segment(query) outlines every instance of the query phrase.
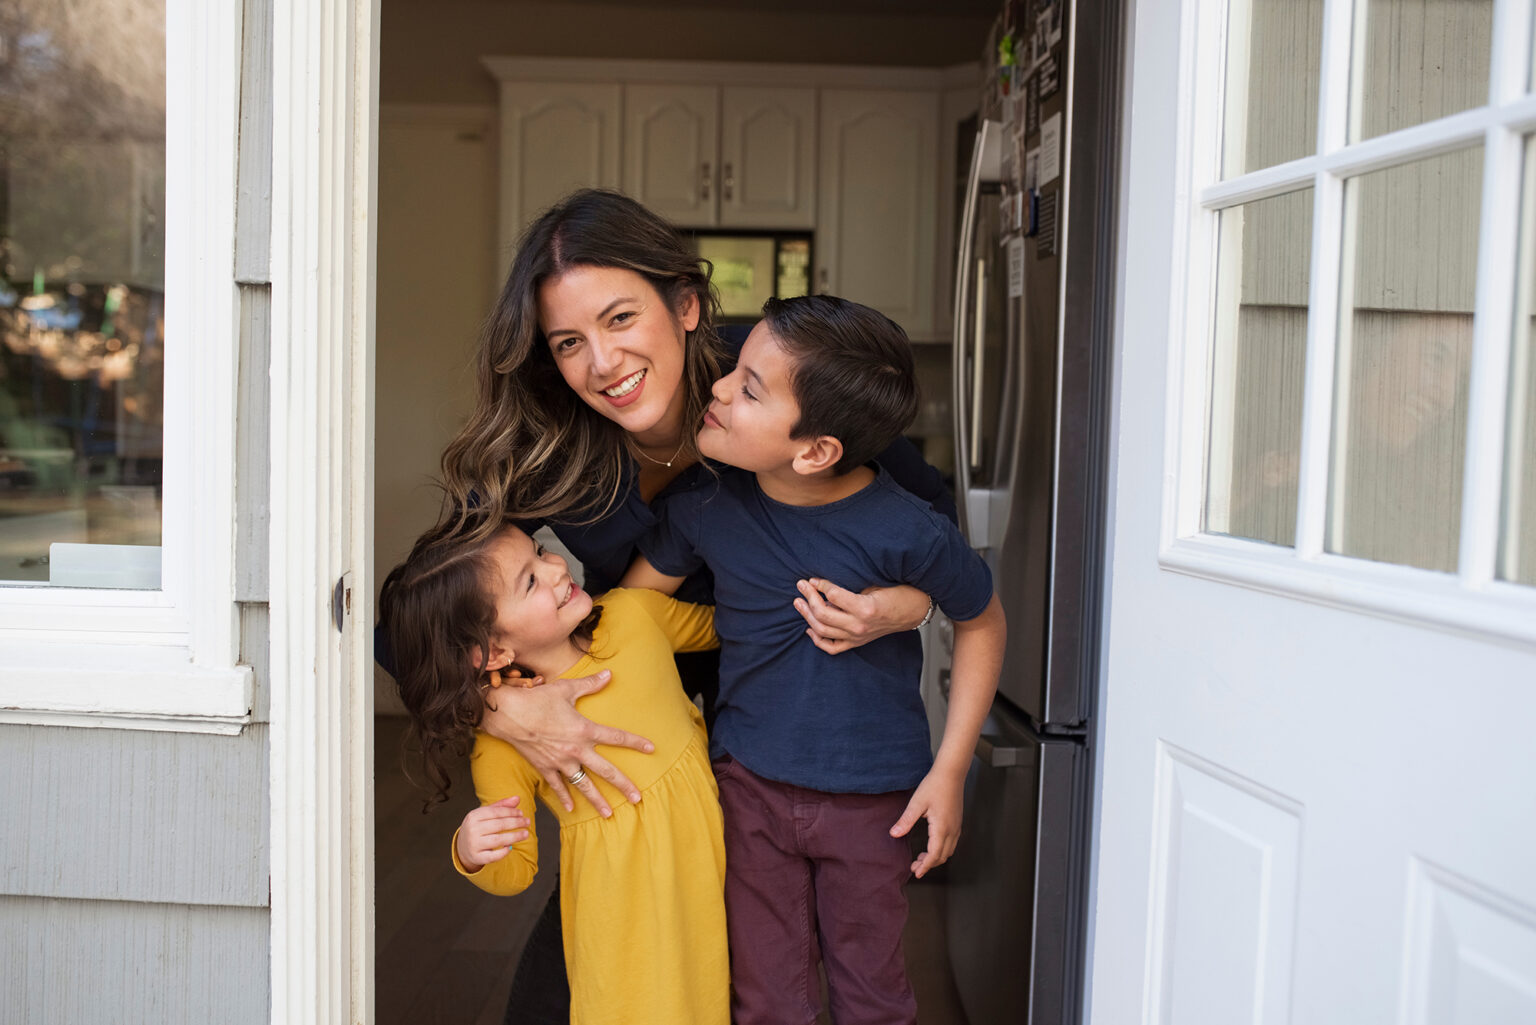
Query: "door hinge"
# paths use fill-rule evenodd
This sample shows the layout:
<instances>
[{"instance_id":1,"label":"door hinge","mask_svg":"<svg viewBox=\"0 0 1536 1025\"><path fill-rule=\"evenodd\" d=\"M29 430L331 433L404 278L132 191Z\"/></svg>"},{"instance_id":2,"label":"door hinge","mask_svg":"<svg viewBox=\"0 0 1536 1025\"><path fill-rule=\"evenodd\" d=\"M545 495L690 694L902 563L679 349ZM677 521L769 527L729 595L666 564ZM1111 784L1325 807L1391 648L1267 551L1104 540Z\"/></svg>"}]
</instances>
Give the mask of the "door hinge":
<instances>
[{"instance_id":1,"label":"door hinge","mask_svg":"<svg viewBox=\"0 0 1536 1025\"><path fill-rule=\"evenodd\" d=\"M345 619L351 615L351 600L350 571L338 579L333 590L332 603L333 622L338 632L343 632Z\"/></svg>"}]
</instances>

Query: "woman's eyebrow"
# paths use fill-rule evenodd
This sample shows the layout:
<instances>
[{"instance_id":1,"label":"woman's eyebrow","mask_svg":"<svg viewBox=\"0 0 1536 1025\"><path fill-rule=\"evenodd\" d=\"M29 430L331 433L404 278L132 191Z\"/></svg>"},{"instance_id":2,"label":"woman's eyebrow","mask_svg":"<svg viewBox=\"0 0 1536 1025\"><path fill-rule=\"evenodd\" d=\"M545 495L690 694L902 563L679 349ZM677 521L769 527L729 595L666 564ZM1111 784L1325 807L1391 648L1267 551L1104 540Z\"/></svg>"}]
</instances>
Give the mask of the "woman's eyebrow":
<instances>
[{"instance_id":1,"label":"woman's eyebrow","mask_svg":"<svg viewBox=\"0 0 1536 1025\"><path fill-rule=\"evenodd\" d=\"M639 301L633 297L618 297L613 300L598 313L597 319L601 319L607 316L618 307L627 304Z\"/></svg>"}]
</instances>

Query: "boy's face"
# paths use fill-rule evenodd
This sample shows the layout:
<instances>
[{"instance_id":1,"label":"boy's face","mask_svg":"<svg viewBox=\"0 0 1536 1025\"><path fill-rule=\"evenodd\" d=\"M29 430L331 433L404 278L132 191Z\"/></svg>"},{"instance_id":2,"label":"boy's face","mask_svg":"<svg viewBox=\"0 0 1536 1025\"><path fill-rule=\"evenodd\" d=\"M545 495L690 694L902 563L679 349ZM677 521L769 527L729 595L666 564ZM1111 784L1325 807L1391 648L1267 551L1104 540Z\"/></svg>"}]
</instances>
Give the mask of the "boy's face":
<instances>
[{"instance_id":1,"label":"boy's face","mask_svg":"<svg viewBox=\"0 0 1536 1025\"><path fill-rule=\"evenodd\" d=\"M806 443L790 439L790 430L799 419L800 410L789 379L795 364L764 321L757 323L744 344L735 369L712 385L713 398L697 441L702 455L753 472L769 472L786 468Z\"/></svg>"}]
</instances>

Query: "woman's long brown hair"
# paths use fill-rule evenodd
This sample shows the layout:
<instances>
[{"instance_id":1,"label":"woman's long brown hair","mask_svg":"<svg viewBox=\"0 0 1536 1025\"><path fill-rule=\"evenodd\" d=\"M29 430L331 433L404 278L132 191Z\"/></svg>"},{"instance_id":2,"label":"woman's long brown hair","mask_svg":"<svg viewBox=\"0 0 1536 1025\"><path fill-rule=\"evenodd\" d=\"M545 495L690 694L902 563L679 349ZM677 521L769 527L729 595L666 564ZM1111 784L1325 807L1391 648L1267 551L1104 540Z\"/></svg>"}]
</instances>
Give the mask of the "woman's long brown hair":
<instances>
[{"instance_id":1,"label":"woman's long brown hair","mask_svg":"<svg viewBox=\"0 0 1536 1025\"><path fill-rule=\"evenodd\" d=\"M410 739L420 748L423 771L432 794L427 804L446 800L453 770L468 755L486 704L484 654L490 650L496 615L494 589L500 586L486 552L499 533L499 524L481 530L480 516L471 516L467 530L445 520L420 537L405 562L391 570L381 587L378 608L399 693L411 720ZM571 635L583 649L589 645L602 610L597 606Z\"/></svg>"},{"instance_id":2,"label":"woman's long brown hair","mask_svg":"<svg viewBox=\"0 0 1536 1025\"><path fill-rule=\"evenodd\" d=\"M539 324L538 291L543 282L581 265L631 270L647 280L676 316L691 294L699 300L699 323L686 337L683 382L686 450L696 455L690 425L700 424L722 365L722 349L713 325L717 301L710 285L710 266L694 253L673 227L637 202L614 191L587 189L571 194L540 217L526 230L500 296L483 330L476 358L476 401L469 419L443 452L442 476L448 495L447 511L464 530L473 514L481 532L508 520L587 522L600 518L618 501L628 444L623 429L588 406L562 379Z\"/></svg>"}]
</instances>

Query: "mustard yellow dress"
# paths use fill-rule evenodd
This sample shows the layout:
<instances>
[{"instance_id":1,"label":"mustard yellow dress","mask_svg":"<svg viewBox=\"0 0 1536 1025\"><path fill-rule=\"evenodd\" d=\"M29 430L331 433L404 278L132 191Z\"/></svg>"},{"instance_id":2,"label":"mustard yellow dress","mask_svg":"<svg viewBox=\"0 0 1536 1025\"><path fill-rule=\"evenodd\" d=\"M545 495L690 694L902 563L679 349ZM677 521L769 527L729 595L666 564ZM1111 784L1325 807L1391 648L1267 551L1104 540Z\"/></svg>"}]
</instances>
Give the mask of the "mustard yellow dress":
<instances>
[{"instance_id":1,"label":"mustard yellow dress","mask_svg":"<svg viewBox=\"0 0 1536 1025\"><path fill-rule=\"evenodd\" d=\"M590 650L563 678L582 677L607 667L614 674L606 689L578 700L577 709L591 720L621 726L653 741L653 754L606 747L603 753L642 790L642 802L631 805L617 789L593 776L615 813L606 821L579 796L568 813L553 798L542 778L511 745L480 732L470 757L474 784L482 805L517 794L532 819L532 797L536 793L559 819L563 939L572 1000L571 1025L729 1025L729 968L723 892L725 857L718 792L710 765L703 717L682 690L672 653L717 647L711 607L686 604L650 590L616 589L597 600L603 609ZM454 865L481 889L499 895L517 894L530 885L538 868L536 837L530 837L502 859L470 875L454 855Z\"/></svg>"}]
</instances>

